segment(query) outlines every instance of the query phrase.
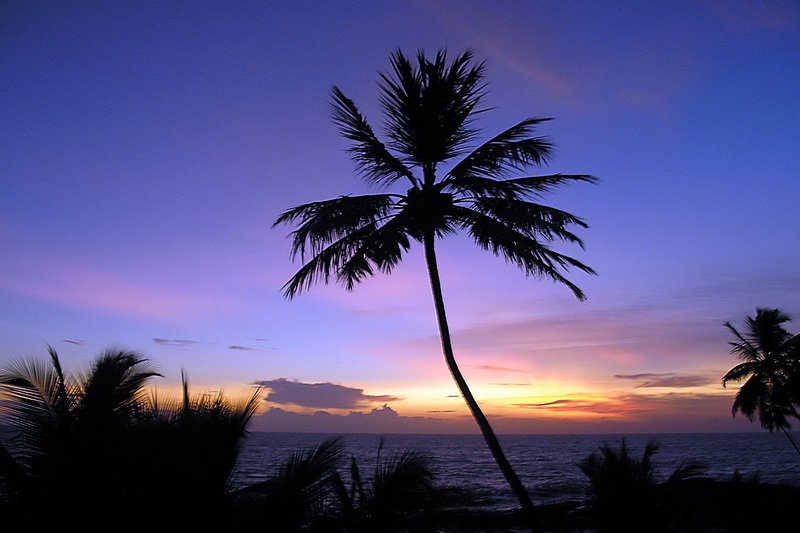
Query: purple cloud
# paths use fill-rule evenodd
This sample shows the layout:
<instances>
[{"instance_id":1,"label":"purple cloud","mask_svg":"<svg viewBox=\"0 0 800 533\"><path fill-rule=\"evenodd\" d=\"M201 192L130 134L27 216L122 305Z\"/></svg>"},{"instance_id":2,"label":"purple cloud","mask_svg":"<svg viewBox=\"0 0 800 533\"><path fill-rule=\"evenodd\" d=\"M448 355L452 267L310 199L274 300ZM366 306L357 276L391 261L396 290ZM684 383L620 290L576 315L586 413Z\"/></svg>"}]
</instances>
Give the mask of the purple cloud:
<instances>
[{"instance_id":1,"label":"purple cloud","mask_svg":"<svg viewBox=\"0 0 800 533\"><path fill-rule=\"evenodd\" d=\"M302 407L340 409L352 409L375 403L382 403L400 400L396 397L387 395L368 395L361 389L328 382L322 383L305 383L284 378L280 378L272 380L261 381L257 383L270 391L265 400L272 403L287 405L297 405Z\"/></svg>"},{"instance_id":2,"label":"purple cloud","mask_svg":"<svg viewBox=\"0 0 800 533\"><path fill-rule=\"evenodd\" d=\"M636 387L639 388L650 388L654 387L671 388L686 388L707 385L715 383L707 377L702 375L696 375L672 373L638 373L636 374L617 374L613 376L618 379L644 381Z\"/></svg>"},{"instance_id":3,"label":"purple cloud","mask_svg":"<svg viewBox=\"0 0 800 533\"><path fill-rule=\"evenodd\" d=\"M185 347L190 346L195 344L199 344L199 341L179 339L172 339L156 338L151 339L157 344L165 346Z\"/></svg>"}]
</instances>

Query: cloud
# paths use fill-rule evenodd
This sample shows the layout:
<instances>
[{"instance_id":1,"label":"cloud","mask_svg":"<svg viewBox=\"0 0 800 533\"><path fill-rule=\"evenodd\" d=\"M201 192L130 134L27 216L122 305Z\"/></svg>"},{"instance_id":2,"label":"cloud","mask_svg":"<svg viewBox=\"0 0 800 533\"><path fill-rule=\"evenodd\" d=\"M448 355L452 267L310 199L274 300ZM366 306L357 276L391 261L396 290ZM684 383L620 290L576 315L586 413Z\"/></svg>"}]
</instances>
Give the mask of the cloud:
<instances>
[{"instance_id":1,"label":"cloud","mask_svg":"<svg viewBox=\"0 0 800 533\"><path fill-rule=\"evenodd\" d=\"M561 399L549 402L534 404L519 404L517 405L528 407L547 407L559 405L570 404L574 403L574 400Z\"/></svg>"},{"instance_id":2,"label":"cloud","mask_svg":"<svg viewBox=\"0 0 800 533\"><path fill-rule=\"evenodd\" d=\"M153 338L152 340L157 344L164 346L187 347L192 345L199 344L199 341L178 339Z\"/></svg>"},{"instance_id":3,"label":"cloud","mask_svg":"<svg viewBox=\"0 0 800 533\"><path fill-rule=\"evenodd\" d=\"M368 395L361 389L328 382L322 383L305 383L284 378L280 378L272 380L261 381L257 384L270 390L265 399L268 402L284 405L294 405L313 408L352 409L375 403L382 403L400 400L396 397L387 395Z\"/></svg>"},{"instance_id":4,"label":"cloud","mask_svg":"<svg viewBox=\"0 0 800 533\"><path fill-rule=\"evenodd\" d=\"M524 370L500 366L490 365L481 365L476 368L481 370L496 371L512 372L519 373L528 373Z\"/></svg>"},{"instance_id":5,"label":"cloud","mask_svg":"<svg viewBox=\"0 0 800 533\"><path fill-rule=\"evenodd\" d=\"M657 387L666 388L680 388L697 387L715 383L706 376L674 373L638 373L636 374L617 374L613 376L618 379L644 381L636 387L639 388L653 388Z\"/></svg>"},{"instance_id":6,"label":"cloud","mask_svg":"<svg viewBox=\"0 0 800 533\"><path fill-rule=\"evenodd\" d=\"M228 350L247 351L255 351L260 349L252 347L247 346L235 345L231 345L227 347Z\"/></svg>"},{"instance_id":7,"label":"cloud","mask_svg":"<svg viewBox=\"0 0 800 533\"><path fill-rule=\"evenodd\" d=\"M494 429L501 434L600 433L662 433L670 431L710 432L758 431L758 425L749 423L745 416L732 417L730 411L732 397L719 395L670 393L661 395L627 395L616 398L596 401L563 399L550 402L550 406L539 408L561 411L556 414L538 417L504 417L490 416ZM403 416L386 405L366 413L356 412L340 415L319 411L312 414L302 414L274 407L254 417L250 426L253 431L342 433L412 434L417 433L433 434L477 433L477 428L470 416L440 418L424 416ZM566 416L580 403L584 413L590 412L592 416Z\"/></svg>"},{"instance_id":8,"label":"cloud","mask_svg":"<svg viewBox=\"0 0 800 533\"><path fill-rule=\"evenodd\" d=\"M63 342L75 345L82 345L86 344L86 342L82 340L75 340L67 339L63 339L62 342Z\"/></svg>"},{"instance_id":9,"label":"cloud","mask_svg":"<svg viewBox=\"0 0 800 533\"><path fill-rule=\"evenodd\" d=\"M458 420L416 416L402 416L386 405L365 413L353 411L345 415L332 414L325 411L318 411L312 414L302 414L274 407L262 414L252 418L250 428L254 431L335 433L403 433L407 434L422 433L428 434L439 433L475 433L473 420L462 419Z\"/></svg>"},{"instance_id":10,"label":"cloud","mask_svg":"<svg viewBox=\"0 0 800 533\"><path fill-rule=\"evenodd\" d=\"M788 30L800 28L800 7L788 0L704 0L703 2L719 20L720 20L732 31L742 33L764 30Z\"/></svg>"},{"instance_id":11,"label":"cloud","mask_svg":"<svg viewBox=\"0 0 800 533\"><path fill-rule=\"evenodd\" d=\"M49 260L40 260L26 255L19 259L6 260L0 266L0 287L37 299L83 309L95 309L126 316L173 320L214 313L231 308L228 303L195 293L190 290L176 290L173 284L159 284L151 280L139 281L117 270L109 270L63 256L56 264Z\"/></svg>"}]
</instances>

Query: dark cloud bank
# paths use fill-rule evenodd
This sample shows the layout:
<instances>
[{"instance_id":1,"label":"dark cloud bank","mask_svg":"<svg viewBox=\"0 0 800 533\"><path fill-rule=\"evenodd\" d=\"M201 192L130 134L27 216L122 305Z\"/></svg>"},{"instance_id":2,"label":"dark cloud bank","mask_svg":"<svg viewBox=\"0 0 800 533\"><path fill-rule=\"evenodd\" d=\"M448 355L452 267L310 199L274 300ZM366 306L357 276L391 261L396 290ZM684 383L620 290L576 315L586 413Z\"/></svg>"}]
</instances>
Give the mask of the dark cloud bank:
<instances>
[{"instance_id":1,"label":"dark cloud bank","mask_svg":"<svg viewBox=\"0 0 800 533\"><path fill-rule=\"evenodd\" d=\"M324 383L305 383L284 378L257 382L257 384L269 390L265 400L272 403L283 405L294 405L311 408L324 409L355 409L381 403L400 400L396 397L387 395L365 395L363 389L345 386L328 382Z\"/></svg>"}]
</instances>

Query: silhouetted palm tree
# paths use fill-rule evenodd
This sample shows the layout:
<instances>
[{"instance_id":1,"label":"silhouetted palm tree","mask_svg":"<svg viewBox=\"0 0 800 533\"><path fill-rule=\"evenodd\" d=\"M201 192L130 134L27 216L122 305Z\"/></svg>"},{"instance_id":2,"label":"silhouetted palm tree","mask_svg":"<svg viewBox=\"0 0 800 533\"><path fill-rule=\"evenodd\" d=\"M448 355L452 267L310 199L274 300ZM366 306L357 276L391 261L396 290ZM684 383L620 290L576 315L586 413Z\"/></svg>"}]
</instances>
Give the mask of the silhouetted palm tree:
<instances>
[{"instance_id":1,"label":"silhouetted palm tree","mask_svg":"<svg viewBox=\"0 0 800 533\"><path fill-rule=\"evenodd\" d=\"M15 448L19 450L15 455L17 479L22 505L35 502L38 508L55 510L53 516L62 513L76 520L90 508L99 512L109 511L133 491L128 465L131 457L130 430L135 422L144 383L157 374L139 354L121 350L106 350L82 379L70 379L64 375L56 350L49 348L50 366L36 361L24 360L8 365L0 375L0 389L4 394L8 420L19 431Z\"/></svg>"},{"instance_id":2,"label":"silhouetted palm tree","mask_svg":"<svg viewBox=\"0 0 800 533\"><path fill-rule=\"evenodd\" d=\"M600 446L599 453L593 452L578 465L588 479L588 507L593 523L601 532L618 533L629 533L671 531L676 525L675 509L670 498L682 482L700 476L703 470L700 464L692 460L682 462L663 483L657 480L652 459L658 449L658 445L652 441L647 442L641 458L631 456L624 438L618 450L606 444Z\"/></svg>"},{"instance_id":3,"label":"silhouetted palm tree","mask_svg":"<svg viewBox=\"0 0 800 533\"><path fill-rule=\"evenodd\" d=\"M118 520L137 507L148 513L128 517L124 523L115 523L114 528L123 531L141 529L145 517L171 525L208 527L221 517L229 479L247 423L259 402L258 390L239 404L231 404L220 395L190 398L185 378L183 401L163 406L144 395L144 386L150 378L159 375L139 353L114 349L106 350L83 376L74 379L64 374L56 351L49 347L50 365L26 359L9 365L0 373L0 386L7 418L19 433L9 450L0 442L0 510L5 505L11 513L35 512L40 522L71 526L88 521Z\"/></svg>"},{"instance_id":4,"label":"silhouetted palm tree","mask_svg":"<svg viewBox=\"0 0 800 533\"><path fill-rule=\"evenodd\" d=\"M237 512L233 519L239 521L235 528L248 528L253 526L266 527L268 531L291 533L305 531L325 531L326 515L334 480L337 476L337 470L342 458L342 445L340 440L333 438L309 449L296 451L282 463L274 474L264 481L247 486L236 493Z\"/></svg>"},{"instance_id":5,"label":"silhouetted palm tree","mask_svg":"<svg viewBox=\"0 0 800 533\"><path fill-rule=\"evenodd\" d=\"M354 456L351 461L349 490L338 472L333 479L332 508L334 512L332 523L341 523L343 531L354 533L379 531L388 533L399 532L435 533L440 531L446 488L435 486L430 468L430 460L419 452L412 450L391 454L387 458L381 454L383 444L381 440L373 474L369 478L363 475Z\"/></svg>"},{"instance_id":6,"label":"silhouetted palm tree","mask_svg":"<svg viewBox=\"0 0 800 533\"><path fill-rule=\"evenodd\" d=\"M134 445L138 451L134 464L139 479L146 483L152 512L183 528L210 529L211 524L222 525L230 480L249 421L261 400L259 388L255 388L250 395L234 402L225 398L222 393L190 395L185 373L182 377L183 393L179 402L160 401L154 396L143 404L143 413L136 428Z\"/></svg>"},{"instance_id":7,"label":"silhouetted palm tree","mask_svg":"<svg viewBox=\"0 0 800 533\"><path fill-rule=\"evenodd\" d=\"M787 430L791 429L789 418L800 418L796 406L800 398L797 389L800 378L800 335L793 335L784 329L783 325L791 320L789 316L776 309L757 308L756 316L746 318L747 332L741 333L729 323L724 324L738 340L730 342L731 350L742 362L728 371L722 379L722 383L745 381L737 393L732 408L733 415L740 411L751 421L757 416L761 425L770 432L781 429L800 455L800 450Z\"/></svg>"},{"instance_id":8,"label":"silhouetted palm tree","mask_svg":"<svg viewBox=\"0 0 800 533\"><path fill-rule=\"evenodd\" d=\"M532 136L535 126L547 119L527 118L469 152L470 145L480 133L472 125L485 94L483 63L475 64L469 51L448 62L443 50L430 60L420 50L416 65L399 51L391 56L392 73L382 75L380 102L384 111L387 145L380 141L358 109L337 87L332 90L333 118L343 136L352 141L350 153L365 181L385 189L404 181L409 188L403 192L349 196L301 205L282 213L275 223L298 223L293 235L292 255L306 262L284 287L286 296L292 298L318 281L338 280L348 289L377 271L390 273L415 241L423 245L445 358L449 369L500 468L527 515L533 520L533 508L529 496L505 457L489 423L474 398L455 361L445 311L434 241L463 229L478 246L504 258L532 276L547 278L566 285L581 300L585 295L563 275L570 266L591 274L589 266L549 248L556 239L582 245L581 240L568 229L572 226L587 227L582 220L566 212L534 202L556 187L576 181L593 182L592 176L559 174L505 178L510 173L545 163L553 147L545 138ZM443 167L460 157L446 172Z\"/></svg>"}]
</instances>

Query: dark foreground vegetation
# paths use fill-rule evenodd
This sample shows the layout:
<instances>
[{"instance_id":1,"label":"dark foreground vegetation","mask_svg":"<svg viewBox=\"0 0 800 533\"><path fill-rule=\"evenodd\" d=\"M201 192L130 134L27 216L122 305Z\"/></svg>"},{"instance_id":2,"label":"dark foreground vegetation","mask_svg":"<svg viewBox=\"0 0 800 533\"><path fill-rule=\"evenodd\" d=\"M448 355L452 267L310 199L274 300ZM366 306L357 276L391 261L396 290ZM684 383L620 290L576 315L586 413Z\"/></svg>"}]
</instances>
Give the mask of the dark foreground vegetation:
<instances>
[{"instance_id":1,"label":"dark foreground vegetation","mask_svg":"<svg viewBox=\"0 0 800 533\"><path fill-rule=\"evenodd\" d=\"M520 513L493 511L467 487L448 487L436 483L427 458L413 451L385 455L379 448L377 460L366 465L347 455L340 441L331 438L310 449L296 451L262 482L234 490L229 482L248 422L258 404L258 390L241 404L232 404L219 395L190 395L185 378L182 398L171 402L145 393L144 384L158 374L136 353L118 350L105 351L85 375L75 378L64 375L56 352L51 349L49 364L26 360L7 367L0 375L6 419L13 427L13 437L0 444L0 518L5 526L44 529L132 531L175 528L182 530L347 533L388 532L407 533L521 531L526 521ZM792 531L787 524L800 524L800 492L795 487L770 485L738 476L721 482L704 477L701 466L687 460L666 479L657 479L652 462L658 446L649 443L641 457L632 455L623 440L619 448L605 445L576 466L587 476L586 500L539 507L539 517L544 531L577 532L717 532Z\"/></svg>"}]
</instances>

